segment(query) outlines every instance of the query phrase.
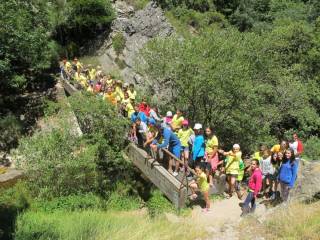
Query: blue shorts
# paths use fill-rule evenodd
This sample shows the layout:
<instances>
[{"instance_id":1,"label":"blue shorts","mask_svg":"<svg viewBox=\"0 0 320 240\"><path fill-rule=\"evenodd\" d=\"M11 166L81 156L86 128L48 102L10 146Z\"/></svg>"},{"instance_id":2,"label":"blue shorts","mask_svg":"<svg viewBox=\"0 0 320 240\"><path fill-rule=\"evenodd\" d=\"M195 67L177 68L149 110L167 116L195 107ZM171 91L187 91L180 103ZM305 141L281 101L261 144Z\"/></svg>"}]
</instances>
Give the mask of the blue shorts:
<instances>
[{"instance_id":1,"label":"blue shorts","mask_svg":"<svg viewBox=\"0 0 320 240\"><path fill-rule=\"evenodd\" d=\"M185 147L186 146L181 146L181 152L189 152L189 146Z\"/></svg>"},{"instance_id":2,"label":"blue shorts","mask_svg":"<svg viewBox=\"0 0 320 240\"><path fill-rule=\"evenodd\" d=\"M175 156L180 159L181 153L181 145L179 144L174 146L169 146L169 151Z\"/></svg>"}]
</instances>

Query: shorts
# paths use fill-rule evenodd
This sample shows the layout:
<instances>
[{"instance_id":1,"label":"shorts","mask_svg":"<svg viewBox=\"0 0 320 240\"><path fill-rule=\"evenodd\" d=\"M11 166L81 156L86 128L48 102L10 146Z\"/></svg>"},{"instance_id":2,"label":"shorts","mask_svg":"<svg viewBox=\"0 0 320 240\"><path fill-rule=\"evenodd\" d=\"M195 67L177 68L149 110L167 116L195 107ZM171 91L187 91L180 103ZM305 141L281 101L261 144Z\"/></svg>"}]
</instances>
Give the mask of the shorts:
<instances>
[{"instance_id":1,"label":"shorts","mask_svg":"<svg viewBox=\"0 0 320 240\"><path fill-rule=\"evenodd\" d=\"M228 178L229 177L235 177L237 180L238 174L226 174Z\"/></svg>"},{"instance_id":2,"label":"shorts","mask_svg":"<svg viewBox=\"0 0 320 240\"><path fill-rule=\"evenodd\" d=\"M181 146L181 152L189 152L189 146L184 147L186 146Z\"/></svg>"},{"instance_id":3,"label":"shorts","mask_svg":"<svg viewBox=\"0 0 320 240\"><path fill-rule=\"evenodd\" d=\"M181 145L180 144L173 146L169 146L169 150L173 155L179 159L180 159L181 153Z\"/></svg>"}]
</instances>

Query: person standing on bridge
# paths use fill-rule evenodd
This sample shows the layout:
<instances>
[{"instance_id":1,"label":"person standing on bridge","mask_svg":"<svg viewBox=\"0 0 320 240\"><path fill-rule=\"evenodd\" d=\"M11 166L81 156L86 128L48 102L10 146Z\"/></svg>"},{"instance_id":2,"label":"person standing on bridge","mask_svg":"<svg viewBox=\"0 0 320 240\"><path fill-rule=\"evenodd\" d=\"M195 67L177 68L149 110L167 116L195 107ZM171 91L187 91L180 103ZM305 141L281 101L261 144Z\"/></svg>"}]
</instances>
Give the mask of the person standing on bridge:
<instances>
[{"instance_id":1,"label":"person standing on bridge","mask_svg":"<svg viewBox=\"0 0 320 240\"><path fill-rule=\"evenodd\" d=\"M170 129L162 126L161 125L157 125L158 130L159 128L159 133L156 140L154 140L151 146L152 147L153 151L157 152L158 149L168 148L168 149L176 158L180 159L181 149L181 143L179 139L175 133ZM172 172L174 176L178 176L178 171L180 164L177 160L175 166L175 170L173 173L173 166L174 160L171 156L169 159L168 170L171 174ZM160 144L157 142L162 138L163 138L163 142Z\"/></svg>"}]
</instances>

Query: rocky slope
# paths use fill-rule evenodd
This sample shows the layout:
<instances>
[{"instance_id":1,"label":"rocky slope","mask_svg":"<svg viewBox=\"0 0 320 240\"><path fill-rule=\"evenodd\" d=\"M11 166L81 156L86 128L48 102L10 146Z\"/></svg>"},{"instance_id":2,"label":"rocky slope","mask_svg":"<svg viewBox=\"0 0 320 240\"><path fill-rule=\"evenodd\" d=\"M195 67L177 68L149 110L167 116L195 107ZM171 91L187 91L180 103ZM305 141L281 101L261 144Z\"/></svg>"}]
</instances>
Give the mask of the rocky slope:
<instances>
[{"instance_id":1,"label":"rocky slope","mask_svg":"<svg viewBox=\"0 0 320 240\"><path fill-rule=\"evenodd\" d=\"M138 74L134 69L135 60L140 49L151 39L158 37L168 37L174 33L174 29L166 19L161 8L157 6L155 2L150 2L144 9L136 11L135 12L133 7L122 1L115 1L114 6L117 13L117 18L113 23L112 28L112 32L108 38L97 52L102 67L108 72L119 71L124 80L129 83L135 83L141 88L150 90L154 92L160 93L164 96L171 90L167 90L165 85L158 83L152 82ZM125 38L126 42L123 52L120 56L117 56L112 46L112 37L119 32L122 33Z\"/></svg>"}]
</instances>

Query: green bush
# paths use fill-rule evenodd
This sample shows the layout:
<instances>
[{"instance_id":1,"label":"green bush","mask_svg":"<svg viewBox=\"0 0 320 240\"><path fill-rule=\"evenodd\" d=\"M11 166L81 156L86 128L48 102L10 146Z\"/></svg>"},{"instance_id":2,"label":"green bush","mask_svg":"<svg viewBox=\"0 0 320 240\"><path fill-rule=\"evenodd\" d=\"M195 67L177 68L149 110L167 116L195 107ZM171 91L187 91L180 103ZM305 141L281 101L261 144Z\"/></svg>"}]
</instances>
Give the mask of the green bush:
<instances>
[{"instance_id":1,"label":"green bush","mask_svg":"<svg viewBox=\"0 0 320 240\"><path fill-rule=\"evenodd\" d=\"M158 190L154 190L151 194L151 196L148 200L146 204L147 208L148 208L148 212L151 217L155 217L160 215L166 212L170 212L173 211L173 206L165 196Z\"/></svg>"},{"instance_id":2,"label":"green bush","mask_svg":"<svg viewBox=\"0 0 320 240\"><path fill-rule=\"evenodd\" d=\"M22 127L20 121L14 116L10 114L2 118L0 118L0 133L1 131L0 140L0 150L7 150L17 145L18 141L22 134Z\"/></svg>"},{"instance_id":3,"label":"green bush","mask_svg":"<svg viewBox=\"0 0 320 240\"><path fill-rule=\"evenodd\" d=\"M320 158L320 138L318 137L312 136L314 137L311 137L305 142L304 147L304 154L303 154L307 159L312 160L319 160Z\"/></svg>"},{"instance_id":4,"label":"green bush","mask_svg":"<svg viewBox=\"0 0 320 240\"><path fill-rule=\"evenodd\" d=\"M48 212L53 212L58 210L69 211L78 211L90 209L104 209L105 207L105 202L101 198L97 196L92 193L87 193L89 194L74 195L62 196L63 197L54 198L50 200L41 200L35 201L32 205L32 209L34 210Z\"/></svg>"},{"instance_id":5,"label":"green bush","mask_svg":"<svg viewBox=\"0 0 320 240\"><path fill-rule=\"evenodd\" d=\"M125 47L126 41L126 40L123 34L119 32L120 33L116 33L113 37L112 40L112 44L113 48L117 55L121 54Z\"/></svg>"}]
</instances>

